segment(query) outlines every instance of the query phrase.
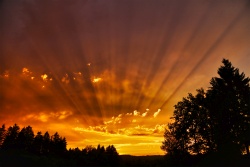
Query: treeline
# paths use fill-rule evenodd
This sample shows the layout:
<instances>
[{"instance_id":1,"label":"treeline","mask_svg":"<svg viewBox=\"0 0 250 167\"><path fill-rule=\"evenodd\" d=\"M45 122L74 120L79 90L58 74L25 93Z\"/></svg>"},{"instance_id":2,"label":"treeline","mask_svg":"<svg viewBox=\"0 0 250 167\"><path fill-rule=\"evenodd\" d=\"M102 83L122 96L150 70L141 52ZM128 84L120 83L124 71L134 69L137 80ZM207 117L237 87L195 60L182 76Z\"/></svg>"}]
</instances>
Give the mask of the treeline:
<instances>
[{"instance_id":1,"label":"treeline","mask_svg":"<svg viewBox=\"0 0 250 167\"><path fill-rule=\"evenodd\" d=\"M198 89L196 95L189 94L174 106L175 108L171 123L168 124L168 129L165 131L163 144L161 148L164 150L174 165L190 165L196 163L211 165L237 165L249 163L250 127L250 85L249 87L250 78L246 77L244 73L240 73L238 68L233 67L229 60L223 59L223 64L218 70L219 77L212 78L210 82L211 86L206 91L203 89Z\"/></svg>"},{"instance_id":2,"label":"treeline","mask_svg":"<svg viewBox=\"0 0 250 167\"><path fill-rule=\"evenodd\" d=\"M44 135L40 130L35 136L31 126L23 127L20 131L20 127L16 124L12 125L14 126L10 126L6 131L4 124L0 129L0 149L4 151L5 150L21 150L31 152L38 155L57 154L63 154L67 151L66 147L67 143L65 137L61 137L57 132L53 135L51 136L47 131Z\"/></svg>"},{"instance_id":3,"label":"treeline","mask_svg":"<svg viewBox=\"0 0 250 167\"><path fill-rule=\"evenodd\" d=\"M43 135L40 130L35 136L31 126L23 127L22 129L16 124L15 124L6 129L4 124L0 129L0 166L65 166L115 166L119 165L119 155L114 146L110 145L106 147L99 145L97 147L89 146L81 150L78 148L70 148L68 151L66 147L67 143L66 138L59 135L58 132L50 136L49 132L45 132Z\"/></svg>"},{"instance_id":4,"label":"treeline","mask_svg":"<svg viewBox=\"0 0 250 167\"><path fill-rule=\"evenodd\" d=\"M85 148L81 150L78 148L73 149L69 149L68 154L68 158L74 163L78 166L118 166L120 163L120 159L115 147L112 145L107 146L106 148L103 146L98 145L97 148L96 148L92 146L88 146Z\"/></svg>"}]
</instances>

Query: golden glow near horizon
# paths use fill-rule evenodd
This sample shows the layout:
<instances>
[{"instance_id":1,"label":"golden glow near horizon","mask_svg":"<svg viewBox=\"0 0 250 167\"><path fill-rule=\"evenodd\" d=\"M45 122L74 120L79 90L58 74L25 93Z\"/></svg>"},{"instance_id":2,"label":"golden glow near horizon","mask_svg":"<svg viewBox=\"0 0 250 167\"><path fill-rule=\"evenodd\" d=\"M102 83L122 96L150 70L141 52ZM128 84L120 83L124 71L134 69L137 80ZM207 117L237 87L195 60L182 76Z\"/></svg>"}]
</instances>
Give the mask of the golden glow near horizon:
<instances>
[{"instance_id":1,"label":"golden glow near horizon","mask_svg":"<svg viewBox=\"0 0 250 167\"><path fill-rule=\"evenodd\" d=\"M164 131L174 110L173 106L189 93L193 93L199 88L208 88L211 77L217 76L217 70L221 63L222 57L230 60L234 66L245 72L246 76L250 76L250 44L249 25L250 7L247 0L232 1L200 0L174 1L170 0L120 1L115 0L101 1L52 1L48 2L19 0L15 3L7 0L3 0L2 5L1 29L2 33L0 44L1 48L0 65L0 122L10 126L16 123L22 127L29 125L33 127L34 131L48 131L52 134L56 132L67 138L68 148L77 147L82 148L88 145L106 145L114 144L120 154L144 155L151 154L165 154L160 148Z\"/></svg>"}]
</instances>

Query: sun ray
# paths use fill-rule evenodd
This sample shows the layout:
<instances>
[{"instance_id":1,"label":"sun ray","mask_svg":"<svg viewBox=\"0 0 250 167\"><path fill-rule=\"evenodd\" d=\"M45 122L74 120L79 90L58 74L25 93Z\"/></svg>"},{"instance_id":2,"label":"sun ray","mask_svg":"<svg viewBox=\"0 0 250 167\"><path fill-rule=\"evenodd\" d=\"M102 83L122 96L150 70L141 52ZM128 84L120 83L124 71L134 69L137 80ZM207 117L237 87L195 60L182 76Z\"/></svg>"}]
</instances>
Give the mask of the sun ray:
<instances>
[{"instance_id":1,"label":"sun ray","mask_svg":"<svg viewBox=\"0 0 250 167\"><path fill-rule=\"evenodd\" d=\"M25 1L21 0L15 3L5 0L2 4L3 10L0 19L2 36L0 42L1 51L0 64L0 121L9 125L16 123L22 125L31 124L37 131L40 127L53 132L59 130L66 136L69 147L83 147L89 144L94 146L100 142L106 145L115 144L120 154L133 154L137 155L151 153L163 154L160 147L163 134L174 108L173 107L182 97L200 87L207 87L211 77L216 74L216 68L223 56L233 60L249 75L248 61L250 52L249 47L250 40L249 25L249 5L247 1L228 2L211 0L163 1L124 1L108 0L108 2L96 1L64 1L56 2Z\"/></svg>"}]
</instances>

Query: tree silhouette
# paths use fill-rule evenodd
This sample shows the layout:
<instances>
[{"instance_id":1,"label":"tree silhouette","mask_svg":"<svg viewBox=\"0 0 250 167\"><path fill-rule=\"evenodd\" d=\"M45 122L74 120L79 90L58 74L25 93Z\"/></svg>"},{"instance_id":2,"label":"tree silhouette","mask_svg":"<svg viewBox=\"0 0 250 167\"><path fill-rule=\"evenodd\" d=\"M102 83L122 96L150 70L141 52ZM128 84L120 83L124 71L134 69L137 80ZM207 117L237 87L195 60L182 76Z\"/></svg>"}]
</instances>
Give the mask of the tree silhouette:
<instances>
[{"instance_id":1,"label":"tree silhouette","mask_svg":"<svg viewBox=\"0 0 250 167\"><path fill-rule=\"evenodd\" d=\"M48 154L50 151L50 144L51 140L50 142L50 136L48 132L45 132L44 137L43 135L43 140L42 147L43 145L42 149L42 153L44 154Z\"/></svg>"},{"instance_id":2,"label":"tree silhouette","mask_svg":"<svg viewBox=\"0 0 250 167\"><path fill-rule=\"evenodd\" d=\"M97 147L96 152L97 156L96 154L96 159L102 164L106 164L107 162L107 158L105 154L105 150L106 151L104 146L101 146L100 143Z\"/></svg>"},{"instance_id":3,"label":"tree silhouette","mask_svg":"<svg viewBox=\"0 0 250 167\"><path fill-rule=\"evenodd\" d=\"M17 139L17 147L20 149L27 150L31 150L31 149L33 142L34 137L34 133L31 126L29 126L22 128L22 129L19 133Z\"/></svg>"},{"instance_id":4,"label":"tree silhouette","mask_svg":"<svg viewBox=\"0 0 250 167\"><path fill-rule=\"evenodd\" d=\"M33 152L37 154L42 154L43 152L43 136L41 131L40 131L38 132L37 133L37 134L34 139L33 144Z\"/></svg>"},{"instance_id":5,"label":"tree silhouette","mask_svg":"<svg viewBox=\"0 0 250 167\"><path fill-rule=\"evenodd\" d=\"M61 137L60 136L57 131L55 134L51 136L51 140L50 144L51 148L51 151L57 153L57 154L62 153L64 153L66 151L66 147L67 143L66 144L66 139Z\"/></svg>"},{"instance_id":6,"label":"tree silhouette","mask_svg":"<svg viewBox=\"0 0 250 167\"><path fill-rule=\"evenodd\" d=\"M109 145L106 149L106 153L108 161L110 166L115 166L119 165L119 154L118 154L116 149L113 145Z\"/></svg>"},{"instance_id":7,"label":"tree silhouette","mask_svg":"<svg viewBox=\"0 0 250 167\"><path fill-rule=\"evenodd\" d=\"M218 73L220 77L213 77L210 83L212 86L207 93L208 109L210 113L211 118L213 122L214 138L217 148L218 152L235 154L236 152L240 153L240 148L242 144L245 144L247 151L249 146L248 147L249 138L246 137L249 130L250 120L250 93L249 82L250 80L247 76L246 78L244 73L239 73L239 69L232 66L231 62L223 58L223 65L218 69ZM234 147L234 149L231 148Z\"/></svg>"},{"instance_id":8,"label":"tree silhouette","mask_svg":"<svg viewBox=\"0 0 250 167\"><path fill-rule=\"evenodd\" d=\"M0 148L1 148L3 143L6 136L6 131L4 123L0 129Z\"/></svg>"},{"instance_id":9,"label":"tree silhouette","mask_svg":"<svg viewBox=\"0 0 250 167\"><path fill-rule=\"evenodd\" d=\"M108 147L101 146L100 143L97 147L97 148L90 145L86 146L85 148L81 150L78 148L69 149L67 156L68 157L75 162L77 166L118 166L120 163L119 155L116 150L116 149L113 145L109 145Z\"/></svg>"},{"instance_id":10,"label":"tree silhouette","mask_svg":"<svg viewBox=\"0 0 250 167\"><path fill-rule=\"evenodd\" d=\"M2 147L2 148L7 149L15 149L17 146L17 140L20 129L20 128L17 124L13 124L15 125L11 127L11 125L8 129L6 133L6 136L3 142Z\"/></svg>"},{"instance_id":11,"label":"tree silhouette","mask_svg":"<svg viewBox=\"0 0 250 167\"><path fill-rule=\"evenodd\" d=\"M44 135L39 130L35 136L31 126L23 127L20 132L20 128L17 124L13 124L15 125L9 127L6 132L4 124L0 129L0 138L2 142L0 144L0 166L33 166L38 164L42 166L115 166L119 165L120 159L115 147L112 145L106 148L99 144L96 148L92 146L87 146L83 149L75 148L67 150L67 142L65 137L60 136L58 132L51 136L46 131Z\"/></svg>"},{"instance_id":12,"label":"tree silhouette","mask_svg":"<svg viewBox=\"0 0 250 167\"><path fill-rule=\"evenodd\" d=\"M173 123L168 124L168 130L165 131L163 145L160 147L165 151L171 155L175 155L182 156L188 154L199 154L211 151L211 147L213 142L211 138L211 122L208 111L204 106L205 102L205 93L203 89L199 89L201 90L197 90L197 96L190 94L176 105L175 104L174 116L172 117Z\"/></svg>"},{"instance_id":13,"label":"tree silhouette","mask_svg":"<svg viewBox=\"0 0 250 167\"><path fill-rule=\"evenodd\" d=\"M195 96L190 94L175 105L174 116L171 118L173 122L168 124L168 129L166 129L164 136L164 140L161 148L169 155L181 157L192 154L207 154L213 152L217 152L223 155L228 155L232 157L240 154L241 148L244 147L248 155L249 154L250 122L250 90L249 83L250 79L243 73L239 73L239 69L233 67L230 61L223 59L223 65L218 70L219 77L215 77L210 81L211 86L206 93L203 89L197 90L197 94Z\"/></svg>"}]
</instances>

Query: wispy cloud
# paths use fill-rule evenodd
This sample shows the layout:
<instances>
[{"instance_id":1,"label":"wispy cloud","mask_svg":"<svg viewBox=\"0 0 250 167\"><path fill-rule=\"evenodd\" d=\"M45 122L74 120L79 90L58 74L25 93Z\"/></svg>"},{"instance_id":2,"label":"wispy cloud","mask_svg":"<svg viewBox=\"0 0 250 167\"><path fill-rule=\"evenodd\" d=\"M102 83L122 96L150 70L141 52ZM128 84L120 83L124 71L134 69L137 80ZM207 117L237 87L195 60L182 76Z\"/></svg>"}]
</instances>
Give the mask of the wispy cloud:
<instances>
[{"instance_id":1,"label":"wispy cloud","mask_svg":"<svg viewBox=\"0 0 250 167\"><path fill-rule=\"evenodd\" d=\"M103 125L91 126L84 128L75 128L76 131L93 131L106 133L115 134L119 134L131 136L146 136L150 135L157 136L162 136L164 132L167 125L168 124L153 124L149 125L147 121L151 119L147 119L147 111L142 114L136 110L135 109L133 113L121 114L117 115L119 116L113 116L111 119L104 121ZM159 114L160 110L153 114L155 115Z\"/></svg>"},{"instance_id":2,"label":"wispy cloud","mask_svg":"<svg viewBox=\"0 0 250 167\"><path fill-rule=\"evenodd\" d=\"M57 120L61 120L65 119L73 114L72 111L67 111L63 110L65 111L50 112L50 113L45 112L41 112L34 114L33 113L25 115L26 116L24 116L20 118L24 121L34 120L36 121L47 122L53 120L54 122L57 118Z\"/></svg>"},{"instance_id":3,"label":"wispy cloud","mask_svg":"<svg viewBox=\"0 0 250 167\"><path fill-rule=\"evenodd\" d=\"M153 115L154 118L156 118L159 114L161 111L161 109L158 109Z\"/></svg>"}]
</instances>

